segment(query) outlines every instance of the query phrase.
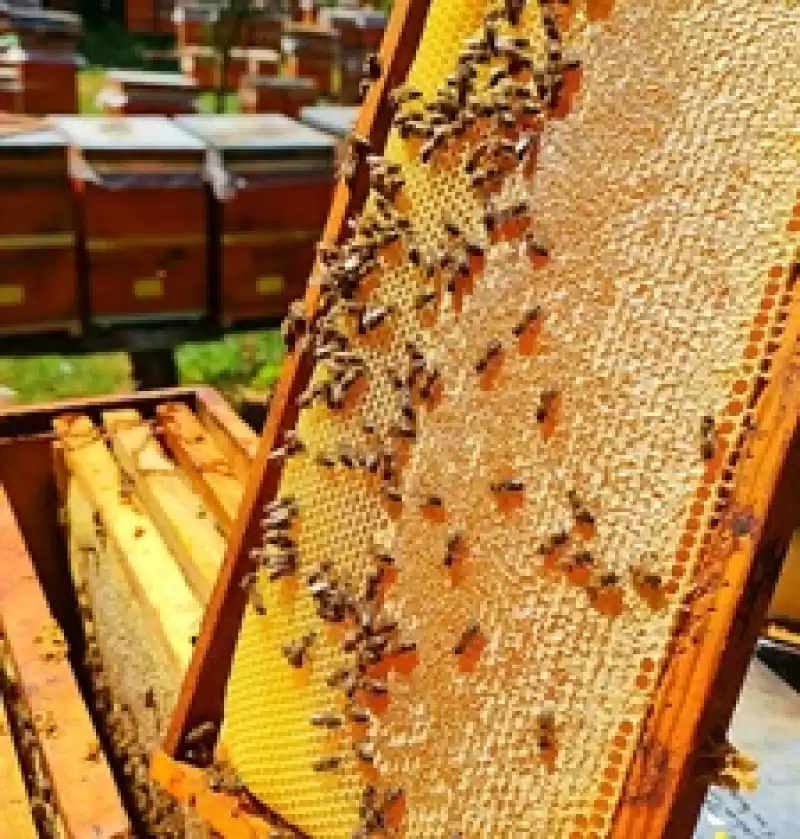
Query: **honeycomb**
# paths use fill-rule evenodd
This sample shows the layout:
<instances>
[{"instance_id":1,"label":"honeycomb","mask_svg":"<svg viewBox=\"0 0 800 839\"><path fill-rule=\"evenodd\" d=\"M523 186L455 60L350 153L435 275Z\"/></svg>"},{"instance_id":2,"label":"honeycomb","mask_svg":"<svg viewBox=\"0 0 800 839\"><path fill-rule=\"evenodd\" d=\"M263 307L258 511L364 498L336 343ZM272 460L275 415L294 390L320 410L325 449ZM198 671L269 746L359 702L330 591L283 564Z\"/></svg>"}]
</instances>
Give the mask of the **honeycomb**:
<instances>
[{"instance_id":1,"label":"honeycomb","mask_svg":"<svg viewBox=\"0 0 800 839\"><path fill-rule=\"evenodd\" d=\"M144 513L100 431L87 417L63 416L54 421L69 473L65 488L64 511L68 526L70 569L77 595L86 639L86 666L92 681L94 708L106 731L117 768L124 776L124 794L149 837L185 836L191 839L206 839L211 833L198 819L173 802L148 779L149 756L164 736L191 650L190 635L197 631L201 609L177 562L164 548L157 530ZM138 551L131 551L129 533L136 539Z\"/></svg>"},{"instance_id":2,"label":"honeycomb","mask_svg":"<svg viewBox=\"0 0 800 839\"><path fill-rule=\"evenodd\" d=\"M375 180L352 241L369 241L381 215L401 231L358 276L357 288L326 296L335 262L324 263L314 281L321 293L311 344L324 356L339 329L365 374L344 400L304 397L291 456L285 457L276 506L265 511L265 526L293 500L297 570L286 570L266 541L255 595L245 617L228 686L222 739L232 763L251 793L314 839L379 835L596 839L609 836L626 771L657 686L680 605L692 585L704 538L715 527L716 488L732 489L723 468L754 421L751 408L759 373L768 369L792 307L798 227L797 67L785 44L800 43L800 5L782 0L634 0L509 4L434 0L406 84L422 96L401 105L382 158L398 166L403 183L387 208ZM500 89L509 97L552 58L554 19L566 68L560 97L537 91L539 116L526 112L510 127L490 116L426 151L432 129L407 130L458 67L459 54L491 36L506 45L478 67L461 114ZM476 183L473 163L479 143L503 138L538 143L502 176ZM344 587L345 619L323 618L310 587ZM359 464L385 449L394 455L387 482ZM410 357L420 360L434 391L422 394L405 376ZM330 393L331 360L320 360L312 381ZM359 298L382 325L360 331ZM453 270L466 240L473 244L464 277ZM529 62L514 62L514 84L501 75L517 47ZM379 606L367 630L359 634L354 622ZM364 644L377 637L387 644L370 659ZM381 620L397 629L374 632Z\"/></svg>"}]
</instances>

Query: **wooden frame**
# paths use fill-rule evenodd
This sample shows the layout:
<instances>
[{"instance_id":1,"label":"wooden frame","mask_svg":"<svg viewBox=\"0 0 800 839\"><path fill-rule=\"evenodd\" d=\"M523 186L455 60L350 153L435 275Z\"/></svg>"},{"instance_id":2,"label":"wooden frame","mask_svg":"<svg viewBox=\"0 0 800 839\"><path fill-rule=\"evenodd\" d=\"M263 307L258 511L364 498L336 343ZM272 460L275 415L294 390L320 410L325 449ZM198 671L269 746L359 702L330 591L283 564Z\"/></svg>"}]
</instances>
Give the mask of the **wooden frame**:
<instances>
[{"instance_id":1,"label":"wooden frame","mask_svg":"<svg viewBox=\"0 0 800 839\"><path fill-rule=\"evenodd\" d=\"M190 799L213 827L231 837L237 835L231 822L231 812L242 812L242 801L205 789L198 773L176 761L184 735L197 724L210 720L220 723L225 690L235 647L246 604L246 597L240 583L247 569L249 551L259 543L261 509L276 493L281 467L267 458L286 428L293 426L296 420L295 400L312 373L303 339L286 359L250 476L244 502L230 536L223 567L205 614L201 631L162 752L154 756L151 774L172 794L186 804ZM391 123L392 111L388 98L389 91L404 80L414 58L428 12L429 0L400 0L395 6L383 39L380 52L382 75L371 87L359 112L353 131L369 138L376 149L384 146ZM322 241L327 244L337 243L343 236L346 220L363 203L367 190L367 172L362 164L351 186L342 180L338 182ZM305 300L306 314L313 315L317 298L317 288L310 284ZM249 808L254 812L273 822L277 817L252 800ZM262 820L263 832L268 835L266 822ZM245 822L233 820L233 825Z\"/></svg>"},{"instance_id":2,"label":"wooden frame","mask_svg":"<svg viewBox=\"0 0 800 839\"><path fill-rule=\"evenodd\" d=\"M772 360L772 376L761 378L753 406L759 433L747 435L737 455L736 488L728 504L730 521L711 532L695 582L696 597L687 603L685 618L672 639L679 652L672 652L658 681L651 714L637 740L609 835L614 839L690 839L712 774L703 763L703 748L724 738L798 512L792 511L791 471L800 465L800 307L796 306L786 320L782 348ZM153 760L153 777L185 804L191 800L213 828L228 836L237 836L236 816L251 813L270 815L264 806L250 799L247 803L207 790L200 772L178 761L184 736L195 726L205 722L221 723L225 688L245 607L245 596L239 584L246 571L248 552L258 544L260 511L276 492L281 468L266 457L296 420L295 398L308 383L310 372L302 340L286 361L262 439L242 510L232 533L225 560L163 749ZM389 118L385 93L408 71L428 10L423 0L406 0L395 7L381 50L384 73L363 104L354 130L382 146ZM340 182L324 236L325 243L337 242L347 213L357 206L363 179L352 192ZM746 514L755 522L750 533L734 535L735 516ZM306 296L307 315L312 315L317 292L312 284ZM589 838L605 822L598 817L598 825L586 824Z\"/></svg>"},{"instance_id":3,"label":"wooden frame","mask_svg":"<svg viewBox=\"0 0 800 839\"><path fill-rule=\"evenodd\" d=\"M38 738L49 776L52 780L58 812L69 837L96 836L105 839L123 839L134 835L108 764L99 744L92 720L82 698L63 647L47 649L47 630L56 626L5 491L0 484L0 540L3 562L0 580L0 622L26 703L34 717L51 720L57 736ZM49 641L58 641L55 635Z\"/></svg>"}]
</instances>

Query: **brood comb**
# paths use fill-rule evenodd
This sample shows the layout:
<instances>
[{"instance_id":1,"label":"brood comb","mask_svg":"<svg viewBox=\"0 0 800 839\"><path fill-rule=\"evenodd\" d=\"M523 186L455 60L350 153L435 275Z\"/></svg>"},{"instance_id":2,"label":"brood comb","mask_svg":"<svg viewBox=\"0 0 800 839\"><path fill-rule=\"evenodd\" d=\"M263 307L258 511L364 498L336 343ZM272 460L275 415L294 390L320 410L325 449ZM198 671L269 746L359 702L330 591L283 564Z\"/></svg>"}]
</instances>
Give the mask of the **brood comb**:
<instances>
[{"instance_id":1,"label":"brood comb","mask_svg":"<svg viewBox=\"0 0 800 839\"><path fill-rule=\"evenodd\" d=\"M777 0L643 0L491 3L433 0L406 80L390 94L395 120L383 153L356 134L345 178L369 171L370 195L339 249L322 248L304 312L295 312L286 326L294 349L264 440L279 449L253 486L219 591L231 591L246 572L251 593L228 680L221 740L249 795L308 836L324 839L364 836L585 838L662 836L712 699L732 705L735 687L713 695L731 634L745 647L758 613L742 606L775 575L774 540L756 577L753 560L798 411L797 209L796 74L784 45L800 41L800 7ZM226 620L219 597L209 620L185 692L196 694L193 709L180 708L173 736L192 714L209 713L201 679L214 655L212 632ZM277 433L294 415L288 404L310 359L315 363L292 435Z\"/></svg>"}]
</instances>

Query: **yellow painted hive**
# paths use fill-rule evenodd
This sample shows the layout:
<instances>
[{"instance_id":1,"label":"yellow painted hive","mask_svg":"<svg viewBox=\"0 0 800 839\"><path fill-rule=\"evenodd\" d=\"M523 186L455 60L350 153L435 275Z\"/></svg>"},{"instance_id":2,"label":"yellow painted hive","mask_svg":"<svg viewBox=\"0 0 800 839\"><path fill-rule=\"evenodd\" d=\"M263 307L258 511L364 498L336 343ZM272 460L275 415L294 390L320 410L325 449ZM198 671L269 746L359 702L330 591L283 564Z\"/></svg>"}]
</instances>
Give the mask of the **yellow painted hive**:
<instances>
[{"instance_id":1,"label":"yellow painted hive","mask_svg":"<svg viewBox=\"0 0 800 839\"><path fill-rule=\"evenodd\" d=\"M675 621L730 479L727 459L752 424L751 397L778 344L796 341L793 306L798 220L797 69L785 47L800 42L800 4L783 0L639 0L507 3L433 0L383 158L369 158L373 187L352 239L334 256L323 251L312 343L319 360L284 465L277 502L265 511L262 567L242 629L227 692L222 738L232 764L251 793L314 839L391 834L416 839L499 837L590 839L609 836L624 777L636 740L650 707Z\"/></svg>"}]
</instances>

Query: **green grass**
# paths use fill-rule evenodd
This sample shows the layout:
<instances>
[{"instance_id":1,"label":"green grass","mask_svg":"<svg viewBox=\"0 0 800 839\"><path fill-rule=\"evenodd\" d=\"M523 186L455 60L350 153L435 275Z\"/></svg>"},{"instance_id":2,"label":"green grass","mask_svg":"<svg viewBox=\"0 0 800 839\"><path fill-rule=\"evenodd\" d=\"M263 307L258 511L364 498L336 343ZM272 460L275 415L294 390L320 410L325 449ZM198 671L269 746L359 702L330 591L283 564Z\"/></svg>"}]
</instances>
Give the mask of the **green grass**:
<instances>
[{"instance_id":1,"label":"green grass","mask_svg":"<svg viewBox=\"0 0 800 839\"><path fill-rule=\"evenodd\" d=\"M92 67L80 70L78 83L79 105L80 113L85 114L96 114L101 112L96 103L97 96L105 84L105 71L103 68Z\"/></svg>"},{"instance_id":2,"label":"green grass","mask_svg":"<svg viewBox=\"0 0 800 839\"><path fill-rule=\"evenodd\" d=\"M284 351L280 333L275 331L226 335L218 341L182 345L175 350L181 385L204 384L215 388L234 404L238 402L243 390L269 393L280 372ZM124 352L72 357L45 356L33 358L0 358L0 387L8 388L16 394L13 403L30 404L66 399L128 392L133 389L129 359Z\"/></svg>"},{"instance_id":3,"label":"green grass","mask_svg":"<svg viewBox=\"0 0 800 839\"><path fill-rule=\"evenodd\" d=\"M0 385L17 393L13 401L20 404L27 404L72 398L124 392L132 390L129 360L125 354L116 353L69 358L51 356L18 359L14 358L0 358Z\"/></svg>"},{"instance_id":4,"label":"green grass","mask_svg":"<svg viewBox=\"0 0 800 839\"><path fill-rule=\"evenodd\" d=\"M207 384L216 388L230 398L235 400L241 388L269 391L280 372L284 351L284 346L280 332L274 331L225 335L220 341L182 345L175 354L182 384Z\"/></svg>"}]
</instances>

